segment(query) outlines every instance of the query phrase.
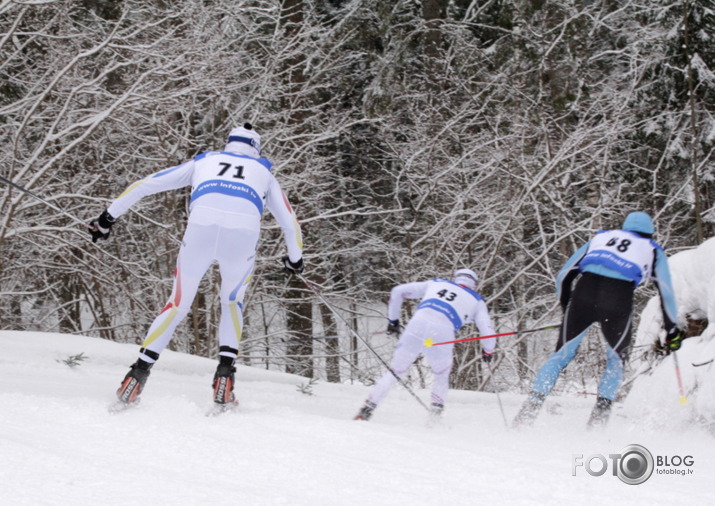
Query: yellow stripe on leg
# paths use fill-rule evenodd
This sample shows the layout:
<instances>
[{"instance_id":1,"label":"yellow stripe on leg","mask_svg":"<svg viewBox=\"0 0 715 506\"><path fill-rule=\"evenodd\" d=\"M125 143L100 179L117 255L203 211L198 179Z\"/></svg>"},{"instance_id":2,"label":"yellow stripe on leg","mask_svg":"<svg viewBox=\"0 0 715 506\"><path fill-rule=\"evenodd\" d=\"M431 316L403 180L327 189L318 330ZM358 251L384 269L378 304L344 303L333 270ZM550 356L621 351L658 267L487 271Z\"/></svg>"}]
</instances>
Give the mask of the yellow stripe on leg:
<instances>
[{"instance_id":1,"label":"yellow stripe on leg","mask_svg":"<svg viewBox=\"0 0 715 506\"><path fill-rule=\"evenodd\" d=\"M242 337L242 329L239 316L238 309L238 303L232 303L230 306L230 313L232 322L234 326L234 329L236 333L237 341L237 348L241 341Z\"/></svg>"},{"instance_id":2,"label":"yellow stripe on leg","mask_svg":"<svg viewBox=\"0 0 715 506\"><path fill-rule=\"evenodd\" d=\"M175 317L178 311L176 307L172 307L168 312L166 319L162 322L156 330L155 330L147 337L142 345L145 348L155 341L158 337L164 333Z\"/></svg>"}]
</instances>

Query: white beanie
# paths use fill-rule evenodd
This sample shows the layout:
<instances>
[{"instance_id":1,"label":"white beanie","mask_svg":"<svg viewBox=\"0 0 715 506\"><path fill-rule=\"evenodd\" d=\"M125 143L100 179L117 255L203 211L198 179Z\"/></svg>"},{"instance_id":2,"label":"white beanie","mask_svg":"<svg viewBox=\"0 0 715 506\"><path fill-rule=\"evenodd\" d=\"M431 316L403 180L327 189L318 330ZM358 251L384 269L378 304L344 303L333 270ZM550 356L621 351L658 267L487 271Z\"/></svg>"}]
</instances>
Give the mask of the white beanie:
<instances>
[{"instance_id":1,"label":"white beanie","mask_svg":"<svg viewBox=\"0 0 715 506\"><path fill-rule=\"evenodd\" d=\"M232 129L228 137L225 151L240 154L244 154L249 156L258 157L261 155L261 150L260 135L255 131L250 123L245 123L243 126Z\"/></svg>"},{"instance_id":2,"label":"white beanie","mask_svg":"<svg viewBox=\"0 0 715 506\"><path fill-rule=\"evenodd\" d=\"M478 283L478 277L476 273L472 270L468 269L458 269L454 274L454 282L461 285L465 286L475 291Z\"/></svg>"}]
</instances>

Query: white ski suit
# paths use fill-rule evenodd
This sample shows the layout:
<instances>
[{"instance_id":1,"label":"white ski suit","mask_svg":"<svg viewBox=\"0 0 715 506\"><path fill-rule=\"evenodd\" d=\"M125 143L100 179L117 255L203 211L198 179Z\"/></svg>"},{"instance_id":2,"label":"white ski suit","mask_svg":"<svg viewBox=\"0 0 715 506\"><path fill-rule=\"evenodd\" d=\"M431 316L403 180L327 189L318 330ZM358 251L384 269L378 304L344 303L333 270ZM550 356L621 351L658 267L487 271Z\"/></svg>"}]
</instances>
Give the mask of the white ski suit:
<instances>
[{"instance_id":1,"label":"white ski suit","mask_svg":"<svg viewBox=\"0 0 715 506\"><path fill-rule=\"evenodd\" d=\"M391 291L388 307L388 319L398 321L402 304L405 299L423 298L405 328L397 344L390 367L401 379L420 354L425 356L433 372L433 381L431 399L433 407L440 409L444 406L447 396L449 384L449 377L452 366L454 344L425 347L424 342L428 338L437 343L454 340L456 332L466 323L476 323L481 335L490 335L494 332L485 301L477 292L451 281L437 278L429 281L408 283L395 286ZM368 401L378 406L398 380L392 373L388 372L381 377L370 392ZM482 341L483 350L489 354L493 353L496 343L496 338L489 338Z\"/></svg>"},{"instance_id":2,"label":"white ski suit","mask_svg":"<svg viewBox=\"0 0 715 506\"><path fill-rule=\"evenodd\" d=\"M189 311L203 275L214 261L218 261L221 278L221 314L218 333L220 355L236 358L243 325L243 297L254 267L255 253L259 237L261 220L264 209L269 209L283 230L290 260L297 263L302 257L302 241L300 227L289 203L278 182L271 172L272 164L249 145L237 142L226 145L231 151L203 153L180 165L166 169L134 183L111 204L107 211L116 219L144 196L191 185L190 215L176 264L173 291L166 305L151 325L140 350L140 359L153 364L168 344L176 327Z\"/></svg>"}]
</instances>

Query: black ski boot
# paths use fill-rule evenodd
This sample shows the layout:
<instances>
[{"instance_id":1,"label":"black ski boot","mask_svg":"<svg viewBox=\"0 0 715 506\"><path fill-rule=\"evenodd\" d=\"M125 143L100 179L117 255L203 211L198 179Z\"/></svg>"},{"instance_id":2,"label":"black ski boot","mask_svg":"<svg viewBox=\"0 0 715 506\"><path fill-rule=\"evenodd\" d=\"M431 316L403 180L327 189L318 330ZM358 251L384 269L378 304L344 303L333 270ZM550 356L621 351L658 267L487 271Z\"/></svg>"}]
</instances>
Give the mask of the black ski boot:
<instances>
[{"instance_id":1,"label":"black ski boot","mask_svg":"<svg viewBox=\"0 0 715 506\"><path fill-rule=\"evenodd\" d=\"M357 420L368 421L371 417L375 408L377 407L376 404L366 399L365 403L353 420Z\"/></svg>"},{"instance_id":2,"label":"black ski boot","mask_svg":"<svg viewBox=\"0 0 715 506\"><path fill-rule=\"evenodd\" d=\"M588 429L599 428L605 426L609 420L612 404L612 400L602 397L598 397L587 424Z\"/></svg>"},{"instance_id":3,"label":"black ski boot","mask_svg":"<svg viewBox=\"0 0 715 506\"><path fill-rule=\"evenodd\" d=\"M129 370L116 394L120 402L126 404L131 404L137 402L150 373L150 370L153 364L139 359L131 366L130 372Z\"/></svg>"},{"instance_id":4,"label":"black ski boot","mask_svg":"<svg viewBox=\"0 0 715 506\"><path fill-rule=\"evenodd\" d=\"M545 395L532 391L527 399L522 406L519 412L511 425L515 428L524 427L532 425L540 410L545 400Z\"/></svg>"},{"instance_id":5,"label":"black ski boot","mask_svg":"<svg viewBox=\"0 0 715 506\"><path fill-rule=\"evenodd\" d=\"M213 402L219 405L237 405L238 403L233 393L236 369L234 365L235 359L230 357L220 356L220 361L214 376L213 385Z\"/></svg>"}]
</instances>

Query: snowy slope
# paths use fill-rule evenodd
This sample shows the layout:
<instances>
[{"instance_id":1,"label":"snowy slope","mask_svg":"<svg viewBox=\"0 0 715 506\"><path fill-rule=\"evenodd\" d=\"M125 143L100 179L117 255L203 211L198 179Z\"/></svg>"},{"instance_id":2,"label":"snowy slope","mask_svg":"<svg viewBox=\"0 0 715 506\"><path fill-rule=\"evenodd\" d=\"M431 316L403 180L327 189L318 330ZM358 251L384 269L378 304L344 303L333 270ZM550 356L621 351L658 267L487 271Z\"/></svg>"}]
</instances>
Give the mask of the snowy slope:
<instances>
[{"instance_id":1,"label":"snowy slope","mask_svg":"<svg viewBox=\"0 0 715 506\"><path fill-rule=\"evenodd\" d=\"M495 394L453 391L442 427L427 428L425 410L405 392L395 389L369 423L351 420L369 390L361 385L317 383L311 396L298 392L304 378L239 366L237 391L241 404L238 412L206 418L215 361L166 351L154 369L139 407L113 416L106 410L121 379L135 358L138 347L79 336L0 331L0 504L7 505L266 505L433 505L624 504L714 504L715 438L697 428L658 429L618 410L606 431L591 433L583 429L594 398L552 397L532 430L518 431L506 429ZM654 475L642 485L627 485L608 472L597 478L580 469L572 476L572 454L612 454L633 443L644 445L655 455L692 455L692 475ZM502 393L501 399L510 422L524 396ZM73 369L62 361L81 352L89 358Z\"/></svg>"},{"instance_id":2,"label":"snowy slope","mask_svg":"<svg viewBox=\"0 0 715 506\"><path fill-rule=\"evenodd\" d=\"M701 336L686 339L677 353L677 359L671 354L658 363L650 373L637 378L625 402L624 410L630 415L638 415L643 423L647 423L654 428L678 428L695 423L709 424L715 434L715 361L710 362L715 356L715 340ZM678 371L682 382L685 405L680 403L680 389L678 379Z\"/></svg>"}]
</instances>

